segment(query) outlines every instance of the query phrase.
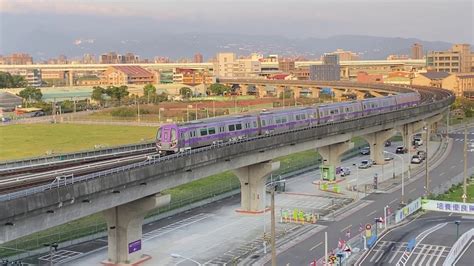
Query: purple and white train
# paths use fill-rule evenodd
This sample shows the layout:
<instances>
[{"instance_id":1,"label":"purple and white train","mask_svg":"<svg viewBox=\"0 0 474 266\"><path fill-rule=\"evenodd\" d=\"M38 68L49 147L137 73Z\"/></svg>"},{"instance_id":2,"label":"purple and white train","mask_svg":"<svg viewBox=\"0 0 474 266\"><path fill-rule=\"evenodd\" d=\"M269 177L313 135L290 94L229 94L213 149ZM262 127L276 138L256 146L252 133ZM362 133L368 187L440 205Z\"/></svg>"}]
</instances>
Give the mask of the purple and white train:
<instances>
[{"instance_id":1,"label":"purple and white train","mask_svg":"<svg viewBox=\"0 0 474 266\"><path fill-rule=\"evenodd\" d=\"M176 153L199 147L267 134L274 132L280 132L317 125L361 117L378 113L406 108L418 105L421 97L419 93L415 92L411 93L404 93L391 96L364 99L364 100L321 105L310 107L299 107L250 113L242 115L233 115L197 120L186 123L172 124L167 124L160 127L157 134L156 143L158 152L162 154Z\"/></svg>"}]
</instances>

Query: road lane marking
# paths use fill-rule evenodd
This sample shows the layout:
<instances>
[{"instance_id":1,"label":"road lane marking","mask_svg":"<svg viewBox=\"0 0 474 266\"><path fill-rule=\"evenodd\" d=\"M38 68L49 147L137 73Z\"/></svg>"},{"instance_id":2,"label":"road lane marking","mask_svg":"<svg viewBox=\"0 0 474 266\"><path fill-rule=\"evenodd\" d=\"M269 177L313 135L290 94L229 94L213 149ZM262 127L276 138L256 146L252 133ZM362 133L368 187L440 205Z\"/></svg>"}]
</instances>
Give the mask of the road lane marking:
<instances>
[{"instance_id":1,"label":"road lane marking","mask_svg":"<svg viewBox=\"0 0 474 266\"><path fill-rule=\"evenodd\" d=\"M401 242L397 249L392 256L389 261L389 264L393 264L392 263L395 258L396 256L397 258L398 253L401 249L403 246ZM403 250L402 253L403 255Z\"/></svg>"},{"instance_id":2,"label":"road lane marking","mask_svg":"<svg viewBox=\"0 0 474 266\"><path fill-rule=\"evenodd\" d=\"M347 228L348 229L352 227L352 224L349 225L341 230L340 232L345 232Z\"/></svg>"},{"instance_id":3,"label":"road lane marking","mask_svg":"<svg viewBox=\"0 0 474 266\"><path fill-rule=\"evenodd\" d=\"M433 265L429 263L431 262L431 261L435 256L439 248L442 248L439 246L435 246L433 250L433 252L434 253L430 254L428 261L427 260L426 265Z\"/></svg>"},{"instance_id":4,"label":"road lane marking","mask_svg":"<svg viewBox=\"0 0 474 266\"><path fill-rule=\"evenodd\" d=\"M376 213L376 210L374 210L374 211L370 213L367 215L368 217L371 216Z\"/></svg>"},{"instance_id":5,"label":"road lane marking","mask_svg":"<svg viewBox=\"0 0 474 266\"><path fill-rule=\"evenodd\" d=\"M393 204L394 202L398 201L398 198L395 199L389 202L389 205Z\"/></svg>"},{"instance_id":6,"label":"road lane marking","mask_svg":"<svg viewBox=\"0 0 474 266\"><path fill-rule=\"evenodd\" d=\"M452 216L454 214L452 213L451 213L447 216Z\"/></svg>"},{"instance_id":7,"label":"road lane marking","mask_svg":"<svg viewBox=\"0 0 474 266\"><path fill-rule=\"evenodd\" d=\"M427 247L427 250L424 254L419 264L420 265L422 265L425 260L427 256L432 256L429 254L431 250L431 249L434 247L430 245L428 249Z\"/></svg>"},{"instance_id":8,"label":"road lane marking","mask_svg":"<svg viewBox=\"0 0 474 266\"><path fill-rule=\"evenodd\" d=\"M443 172L439 174L441 175L439 176L444 176L445 174L445 172Z\"/></svg>"},{"instance_id":9,"label":"road lane marking","mask_svg":"<svg viewBox=\"0 0 474 266\"><path fill-rule=\"evenodd\" d=\"M317 244L311 248L310 247L310 251L314 250L314 249L323 244L323 242L321 242Z\"/></svg>"},{"instance_id":10,"label":"road lane marking","mask_svg":"<svg viewBox=\"0 0 474 266\"><path fill-rule=\"evenodd\" d=\"M411 189L408 193L410 193L408 194L415 192L416 190L416 188Z\"/></svg>"},{"instance_id":11,"label":"road lane marking","mask_svg":"<svg viewBox=\"0 0 474 266\"><path fill-rule=\"evenodd\" d=\"M449 168L453 169L456 168L456 165L453 165Z\"/></svg>"},{"instance_id":12,"label":"road lane marking","mask_svg":"<svg viewBox=\"0 0 474 266\"><path fill-rule=\"evenodd\" d=\"M433 265L437 265L437 263L443 254L445 249L446 249L445 247L441 247L441 249L437 257L436 258L436 259L433 263Z\"/></svg>"},{"instance_id":13,"label":"road lane marking","mask_svg":"<svg viewBox=\"0 0 474 266\"><path fill-rule=\"evenodd\" d=\"M425 245L423 245L423 246L417 255L415 259L412 264L413 265L417 265L417 262L423 253L426 257L426 253L425 255L423 251L428 247Z\"/></svg>"}]
</instances>

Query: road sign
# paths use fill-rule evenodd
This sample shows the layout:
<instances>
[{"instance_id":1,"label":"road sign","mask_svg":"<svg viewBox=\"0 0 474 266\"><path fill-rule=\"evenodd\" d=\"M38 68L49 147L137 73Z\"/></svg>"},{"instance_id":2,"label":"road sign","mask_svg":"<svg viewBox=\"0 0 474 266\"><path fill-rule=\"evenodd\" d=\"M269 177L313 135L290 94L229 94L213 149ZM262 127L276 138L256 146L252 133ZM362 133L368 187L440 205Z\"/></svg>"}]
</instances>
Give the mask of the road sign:
<instances>
[{"instance_id":1,"label":"road sign","mask_svg":"<svg viewBox=\"0 0 474 266\"><path fill-rule=\"evenodd\" d=\"M336 262L337 258L336 256L332 255L328 257L328 259L330 263L334 264Z\"/></svg>"},{"instance_id":2,"label":"road sign","mask_svg":"<svg viewBox=\"0 0 474 266\"><path fill-rule=\"evenodd\" d=\"M365 228L367 229L365 230L371 230L371 224L366 224Z\"/></svg>"},{"instance_id":3,"label":"road sign","mask_svg":"<svg viewBox=\"0 0 474 266\"><path fill-rule=\"evenodd\" d=\"M462 199L467 199L467 195L465 194L463 194L462 197Z\"/></svg>"}]
</instances>

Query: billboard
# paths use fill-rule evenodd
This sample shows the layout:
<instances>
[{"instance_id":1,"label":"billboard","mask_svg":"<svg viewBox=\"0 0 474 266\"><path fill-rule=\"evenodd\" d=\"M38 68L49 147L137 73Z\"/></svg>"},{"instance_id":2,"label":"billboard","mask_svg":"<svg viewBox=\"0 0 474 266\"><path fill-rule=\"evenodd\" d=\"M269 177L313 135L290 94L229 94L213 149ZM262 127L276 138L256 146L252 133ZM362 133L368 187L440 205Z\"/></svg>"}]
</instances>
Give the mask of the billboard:
<instances>
[{"instance_id":1,"label":"billboard","mask_svg":"<svg viewBox=\"0 0 474 266\"><path fill-rule=\"evenodd\" d=\"M401 209L396 211L395 214L395 223L398 223L405 219L405 218L421 208L421 197L420 197L410 203Z\"/></svg>"},{"instance_id":2,"label":"billboard","mask_svg":"<svg viewBox=\"0 0 474 266\"><path fill-rule=\"evenodd\" d=\"M332 165L322 165L321 168L321 179L327 181L334 181L335 179L335 167Z\"/></svg>"},{"instance_id":3,"label":"billboard","mask_svg":"<svg viewBox=\"0 0 474 266\"><path fill-rule=\"evenodd\" d=\"M423 200L422 203L422 208L425 210L437 211L448 212L463 214L474 214L474 203L469 203L455 202L447 201L427 200Z\"/></svg>"}]
</instances>

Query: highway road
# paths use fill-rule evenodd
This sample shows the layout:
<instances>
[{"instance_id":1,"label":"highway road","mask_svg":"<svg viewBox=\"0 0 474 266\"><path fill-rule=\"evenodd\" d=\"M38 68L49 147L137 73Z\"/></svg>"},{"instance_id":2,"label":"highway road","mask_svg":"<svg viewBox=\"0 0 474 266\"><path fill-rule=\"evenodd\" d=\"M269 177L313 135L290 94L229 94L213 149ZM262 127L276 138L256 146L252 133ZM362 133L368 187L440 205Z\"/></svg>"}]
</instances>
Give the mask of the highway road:
<instances>
[{"instance_id":1,"label":"highway road","mask_svg":"<svg viewBox=\"0 0 474 266\"><path fill-rule=\"evenodd\" d=\"M474 227L474 219L466 216L452 215L448 213L430 212L414 220L385 234L377 243L373 249L360 261L360 265L396 265L406 251L407 244L411 239L416 238L415 246L411 255L408 253L404 256L408 258L406 265L442 265L446 257L457 239L457 229L454 221L460 221L459 231L459 235L461 235L470 229Z\"/></svg>"},{"instance_id":2,"label":"highway road","mask_svg":"<svg viewBox=\"0 0 474 266\"><path fill-rule=\"evenodd\" d=\"M344 238L347 231L350 230L353 235L359 232L359 224L374 223L374 218L383 216L383 208L388 205L395 211L399 205L401 192L401 188L391 193L381 194L372 194L363 199L371 203L350 214L350 218L344 217L336 217L336 221L320 221L320 224L327 226L326 230L322 230L311 237L281 253L277 257L277 261L278 265L307 265L315 259L318 259L324 256L324 231L328 231L328 246L330 251L336 247L339 239ZM430 187L434 187L444 183L447 178L451 178L457 175L462 174L464 162L463 160L464 136L461 131L449 135L453 140L453 145L451 150L446 159L442 162L434 169L430 171ZM414 199L424 194L424 172L413 178L411 183L406 184L405 195L405 199ZM474 128L469 128L468 141L472 144L474 141ZM474 152L468 152L468 162L474 161ZM272 264L269 261L267 265ZM472 164L468 166L472 167Z\"/></svg>"}]
</instances>

